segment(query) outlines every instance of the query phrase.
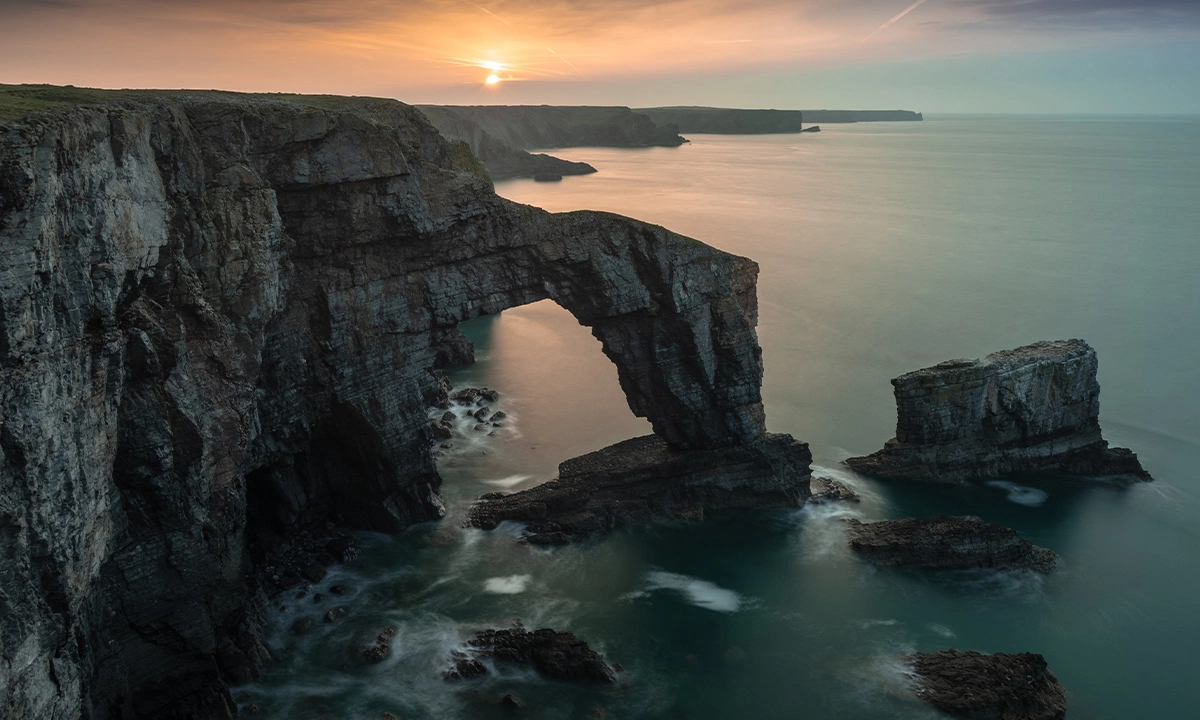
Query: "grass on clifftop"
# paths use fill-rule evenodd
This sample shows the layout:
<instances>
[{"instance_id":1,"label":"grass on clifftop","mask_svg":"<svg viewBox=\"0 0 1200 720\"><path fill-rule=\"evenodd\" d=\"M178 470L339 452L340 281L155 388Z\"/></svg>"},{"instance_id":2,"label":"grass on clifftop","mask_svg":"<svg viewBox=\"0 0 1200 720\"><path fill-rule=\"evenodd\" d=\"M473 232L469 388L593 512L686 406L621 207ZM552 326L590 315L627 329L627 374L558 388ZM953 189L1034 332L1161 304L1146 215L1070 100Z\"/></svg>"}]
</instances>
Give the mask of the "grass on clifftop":
<instances>
[{"instance_id":1,"label":"grass on clifftop","mask_svg":"<svg viewBox=\"0 0 1200 720\"><path fill-rule=\"evenodd\" d=\"M0 122L19 120L57 109L80 106L104 105L160 98L202 97L206 96L281 101L293 100L299 105L335 110L397 102L391 99L348 96L269 93L240 93L211 90L106 90L68 86L38 85L0 85Z\"/></svg>"}]
</instances>

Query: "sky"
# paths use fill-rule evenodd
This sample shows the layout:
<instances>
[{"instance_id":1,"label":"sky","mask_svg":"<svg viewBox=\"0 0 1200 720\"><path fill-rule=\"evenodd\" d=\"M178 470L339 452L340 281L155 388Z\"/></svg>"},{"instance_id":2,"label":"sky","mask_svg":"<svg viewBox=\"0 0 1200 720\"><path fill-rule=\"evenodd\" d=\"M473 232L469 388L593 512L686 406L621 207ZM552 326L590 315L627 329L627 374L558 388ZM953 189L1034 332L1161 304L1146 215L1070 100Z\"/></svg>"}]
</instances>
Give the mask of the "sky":
<instances>
[{"instance_id":1,"label":"sky","mask_svg":"<svg viewBox=\"0 0 1200 720\"><path fill-rule=\"evenodd\" d=\"M936 113L1101 113L1200 114L1200 0L609 0L27 0L0 0L0 83L43 83L112 88L211 88L243 91L351 94L390 97L413 103L512 104L714 105L731 107L907 109Z\"/></svg>"}]
</instances>

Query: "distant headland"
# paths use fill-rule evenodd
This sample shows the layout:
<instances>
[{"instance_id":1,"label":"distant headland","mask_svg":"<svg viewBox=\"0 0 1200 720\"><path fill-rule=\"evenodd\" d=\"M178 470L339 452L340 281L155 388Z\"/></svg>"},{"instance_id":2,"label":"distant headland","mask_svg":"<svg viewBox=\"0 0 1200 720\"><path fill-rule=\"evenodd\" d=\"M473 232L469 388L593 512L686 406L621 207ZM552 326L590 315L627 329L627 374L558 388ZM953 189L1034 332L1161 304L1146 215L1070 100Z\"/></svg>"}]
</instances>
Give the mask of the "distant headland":
<instances>
[{"instance_id":1,"label":"distant headland","mask_svg":"<svg viewBox=\"0 0 1200 720\"><path fill-rule=\"evenodd\" d=\"M466 142L494 179L556 177L593 173L597 169L585 163L573 162L529 150L577 147L674 147L688 142L680 133L715 134L766 134L817 131L816 126L802 127L803 122L843 123L923 120L921 113L901 110L806 110L740 109L701 107L666 107L635 109L619 106L449 106L421 105L420 109L445 137Z\"/></svg>"}]
</instances>

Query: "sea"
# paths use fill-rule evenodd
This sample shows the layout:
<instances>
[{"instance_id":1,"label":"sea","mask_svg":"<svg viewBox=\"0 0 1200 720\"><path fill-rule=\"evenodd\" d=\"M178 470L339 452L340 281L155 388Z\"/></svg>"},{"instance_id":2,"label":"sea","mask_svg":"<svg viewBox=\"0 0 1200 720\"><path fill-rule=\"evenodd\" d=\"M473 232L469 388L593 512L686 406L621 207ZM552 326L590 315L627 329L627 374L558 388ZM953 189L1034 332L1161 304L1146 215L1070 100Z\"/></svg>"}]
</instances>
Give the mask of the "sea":
<instances>
[{"instance_id":1,"label":"sea","mask_svg":"<svg viewBox=\"0 0 1200 720\"><path fill-rule=\"evenodd\" d=\"M380 718L385 711L403 720L511 717L498 701L509 692L521 698L521 717L552 719L910 719L943 717L916 697L902 654L947 649L1041 653L1065 688L1070 719L1200 718L1200 283L1200 117L928 116L924 122L825 125L820 133L749 136L694 135L679 148L557 150L555 155L592 164L599 172L554 183L514 180L495 183L500 196L553 211L597 209L644 219L757 261L767 427L811 443L815 472L853 486L863 500L626 529L583 544L548 550L520 544L517 524L487 532L461 527L468 503L483 492L520 490L552 479L559 462L651 430L630 411L599 341L549 300L465 323L478 362L448 373L456 387L494 387L507 419L487 433L464 420L438 460L449 516L395 536L362 534L360 559L334 569L318 588L322 601L285 595L273 612L267 643L275 659L256 684L234 689L243 711L264 718ZM1155 479L1147 483L1017 476L954 486L875 480L849 472L842 460L874 451L895 434L895 406L889 379L913 369L1047 339L1085 338L1098 352L1102 428L1111 443L1132 448ZM871 567L848 552L842 521L970 514L1008 526L1061 556L1057 572L931 572ZM571 632L623 669L612 687L546 681L529 670L499 666L485 679L448 682L441 675L475 630L519 624ZM397 629L390 656L379 665L364 662L361 649L385 625ZM339 623L320 622L335 604L350 610ZM318 623L300 636L289 628L304 616ZM348 589L343 597L324 590L335 583Z\"/></svg>"}]
</instances>

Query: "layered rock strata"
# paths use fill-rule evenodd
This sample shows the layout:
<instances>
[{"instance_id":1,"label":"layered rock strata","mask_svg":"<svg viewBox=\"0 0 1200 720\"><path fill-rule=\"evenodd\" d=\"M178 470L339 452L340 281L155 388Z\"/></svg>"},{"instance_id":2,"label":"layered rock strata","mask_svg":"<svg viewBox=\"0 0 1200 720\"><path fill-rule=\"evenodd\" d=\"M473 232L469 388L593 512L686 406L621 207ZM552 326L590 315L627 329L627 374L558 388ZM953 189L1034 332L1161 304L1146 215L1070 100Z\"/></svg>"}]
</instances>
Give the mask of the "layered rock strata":
<instances>
[{"instance_id":1,"label":"layered rock strata","mask_svg":"<svg viewBox=\"0 0 1200 720\"><path fill-rule=\"evenodd\" d=\"M1045 573L1054 570L1058 557L1050 550L1036 546L1016 533L1013 529L986 522L976 516L938 516L930 518L894 520L866 523L851 519L846 521L849 543L853 551L874 564L886 566L911 566L940 569L1027 569Z\"/></svg>"},{"instance_id":2,"label":"layered rock strata","mask_svg":"<svg viewBox=\"0 0 1200 720\"><path fill-rule=\"evenodd\" d=\"M743 445L686 452L675 450L659 437L653 435L631 439L560 464L558 479L509 495L491 492L471 507L466 525L490 530L505 520L526 523L525 542L543 545L565 544L624 525L672 518L701 519L709 509L800 507L808 499L811 455L806 445L785 434L767 434L757 441Z\"/></svg>"},{"instance_id":3,"label":"layered rock strata","mask_svg":"<svg viewBox=\"0 0 1200 720\"><path fill-rule=\"evenodd\" d=\"M635 413L649 418L664 444L698 450L753 444L763 436L761 353L755 336L757 265L651 225L604 213L552 214L497 198L489 182L414 109L391 100L5 87L0 101L23 100L0 113L0 683L0 716L33 718L228 717L235 711L224 680L247 677L264 656L256 633L269 588L259 582L265 557L300 528L339 524L391 532L443 515L425 410L446 391L430 368L466 357L452 333L459 321L549 297L568 309L600 339Z\"/></svg>"},{"instance_id":4,"label":"layered rock strata","mask_svg":"<svg viewBox=\"0 0 1200 720\"><path fill-rule=\"evenodd\" d=\"M685 142L674 126L659 127L648 117L624 107L502 106L424 106L418 106L444 136L466 143L495 179L530 177L537 179L560 179L564 176L594 173L597 169L586 163L574 162L527 150L587 146L620 147L677 146Z\"/></svg>"},{"instance_id":5,"label":"layered rock strata","mask_svg":"<svg viewBox=\"0 0 1200 720\"><path fill-rule=\"evenodd\" d=\"M992 354L981 360L952 360L893 379L898 415L896 434L881 450L868 456L848 458L845 463L858 472L879 476L944 481L1026 472L1051 472L1088 476L1122 476L1150 480L1131 450L1110 447L1101 435L1099 423L1099 388L1096 352L1082 340L1041 342Z\"/></svg>"},{"instance_id":6,"label":"layered rock strata","mask_svg":"<svg viewBox=\"0 0 1200 720\"><path fill-rule=\"evenodd\" d=\"M914 690L918 697L949 715L976 720L1060 720L1066 716L1066 700L1064 690L1042 656L1030 653L985 655L977 652L953 649L939 652L915 654L903 657L914 671Z\"/></svg>"},{"instance_id":7,"label":"layered rock strata","mask_svg":"<svg viewBox=\"0 0 1200 720\"><path fill-rule=\"evenodd\" d=\"M597 683L612 683L616 679L614 668L584 642L568 632L560 632L547 628L531 631L519 628L488 630L479 633L468 641L469 652L459 652L452 668L443 675L448 680L468 679L488 674L485 661L531 667L543 676L552 679Z\"/></svg>"},{"instance_id":8,"label":"layered rock strata","mask_svg":"<svg viewBox=\"0 0 1200 720\"><path fill-rule=\"evenodd\" d=\"M680 106L673 107L639 108L636 112L648 116L658 126L673 125L681 133L724 134L752 134L793 133L801 131L803 117L800 110L742 109Z\"/></svg>"}]
</instances>

